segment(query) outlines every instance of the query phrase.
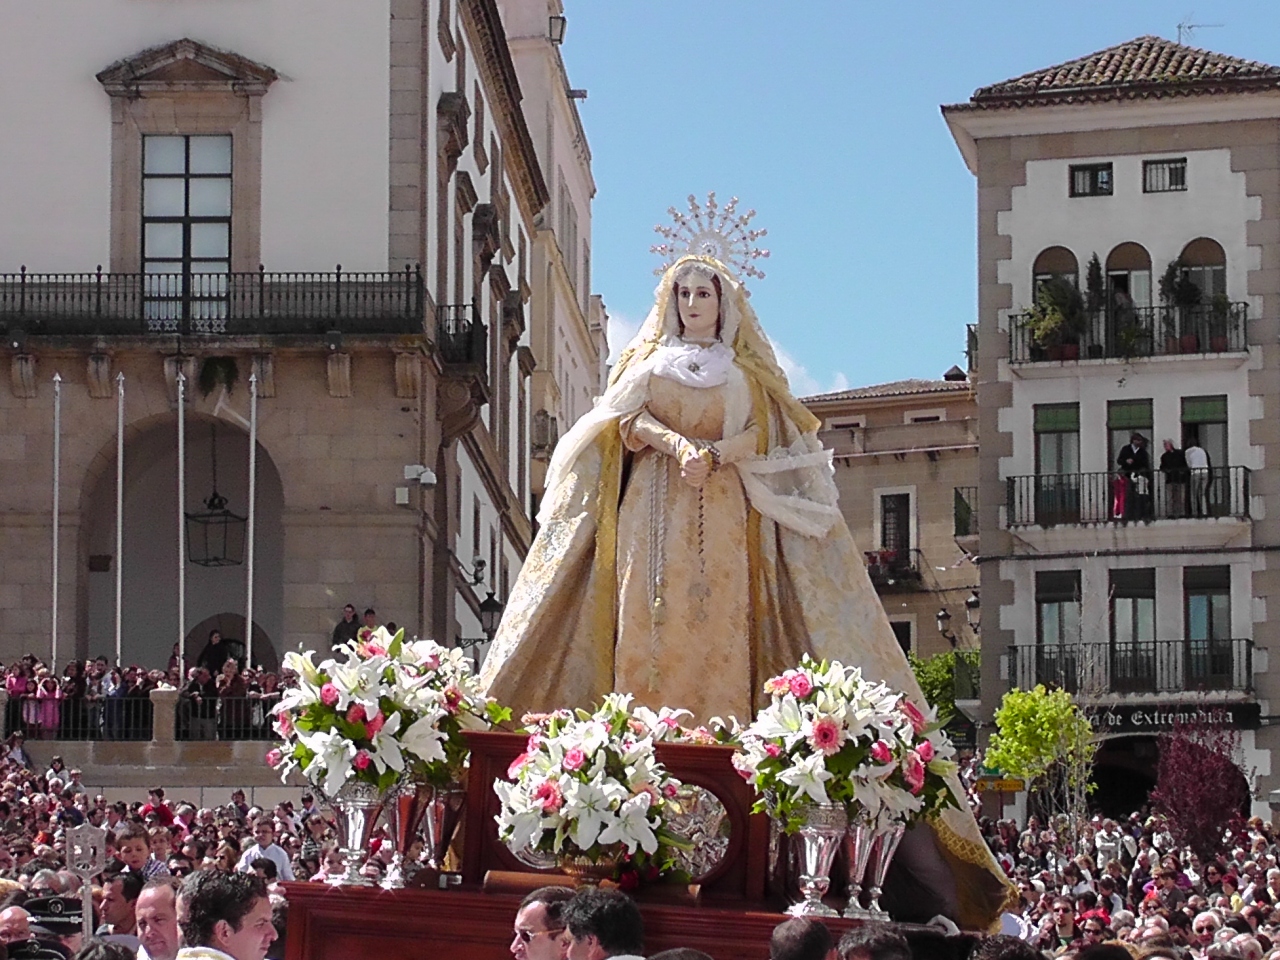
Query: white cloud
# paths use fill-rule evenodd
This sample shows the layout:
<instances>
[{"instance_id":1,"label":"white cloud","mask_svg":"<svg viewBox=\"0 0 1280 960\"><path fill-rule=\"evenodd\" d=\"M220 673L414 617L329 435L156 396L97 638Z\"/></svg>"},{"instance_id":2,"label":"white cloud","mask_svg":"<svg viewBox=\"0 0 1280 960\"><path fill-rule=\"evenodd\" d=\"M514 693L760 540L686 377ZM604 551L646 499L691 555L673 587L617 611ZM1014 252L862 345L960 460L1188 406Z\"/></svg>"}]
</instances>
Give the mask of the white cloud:
<instances>
[{"instance_id":1,"label":"white cloud","mask_svg":"<svg viewBox=\"0 0 1280 960\"><path fill-rule=\"evenodd\" d=\"M607 333L607 339L609 351L608 361L611 365L616 362L620 354L638 332L643 320L611 312L609 316L609 323Z\"/></svg>"},{"instance_id":2,"label":"white cloud","mask_svg":"<svg viewBox=\"0 0 1280 960\"><path fill-rule=\"evenodd\" d=\"M770 339L780 366L787 377L793 394L798 397L841 391L849 388L849 381L843 372L837 371L828 383L824 384L815 377L784 348L776 340Z\"/></svg>"}]
</instances>

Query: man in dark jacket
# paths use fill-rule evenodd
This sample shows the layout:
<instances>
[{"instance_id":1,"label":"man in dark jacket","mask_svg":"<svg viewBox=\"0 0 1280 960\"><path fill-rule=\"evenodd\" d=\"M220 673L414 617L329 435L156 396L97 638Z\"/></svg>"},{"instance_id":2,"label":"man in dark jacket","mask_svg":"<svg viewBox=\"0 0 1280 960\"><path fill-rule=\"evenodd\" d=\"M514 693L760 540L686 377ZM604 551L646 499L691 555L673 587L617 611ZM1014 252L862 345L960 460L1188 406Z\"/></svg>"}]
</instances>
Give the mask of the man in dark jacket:
<instances>
[{"instance_id":1,"label":"man in dark jacket","mask_svg":"<svg viewBox=\"0 0 1280 960\"><path fill-rule=\"evenodd\" d=\"M360 625L356 615L356 608L349 602L343 609L343 618L335 625L332 635L332 645L335 649L342 643L356 641Z\"/></svg>"},{"instance_id":2,"label":"man in dark jacket","mask_svg":"<svg viewBox=\"0 0 1280 960\"><path fill-rule=\"evenodd\" d=\"M1187 482L1189 478L1189 470L1184 452L1174 446L1171 440L1167 439L1163 441L1164 451L1161 456L1159 467L1165 482L1165 493L1162 504L1165 515L1176 518L1185 516L1187 505Z\"/></svg>"},{"instance_id":3,"label":"man in dark jacket","mask_svg":"<svg viewBox=\"0 0 1280 960\"><path fill-rule=\"evenodd\" d=\"M1126 478L1128 485L1125 502L1125 519L1151 520L1152 514L1152 467L1146 439L1142 434L1135 432L1131 434L1129 443L1122 447L1117 458L1120 471Z\"/></svg>"}]
</instances>

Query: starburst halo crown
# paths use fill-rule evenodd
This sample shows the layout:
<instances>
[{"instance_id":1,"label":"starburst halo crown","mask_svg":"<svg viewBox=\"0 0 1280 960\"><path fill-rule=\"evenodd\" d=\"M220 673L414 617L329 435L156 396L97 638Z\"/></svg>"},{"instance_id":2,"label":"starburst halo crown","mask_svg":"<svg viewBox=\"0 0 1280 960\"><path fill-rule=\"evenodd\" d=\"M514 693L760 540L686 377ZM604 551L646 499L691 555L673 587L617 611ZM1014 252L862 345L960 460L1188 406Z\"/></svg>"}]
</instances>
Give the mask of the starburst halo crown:
<instances>
[{"instance_id":1,"label":"starburst halo crown","mask_svg":"<svg viewBox=\"0 0 1280 960\"><path fill-rule=\"evenodd\" d=\"M715 192L709 192L705 205L701 205L693 194L688 196L688 213L682 213L673 206L668 209L674 225L657 224L654 229L665 241L651 246L651 252L663 258L663 263L653 272L660 276L684 255L710 256L732 268L740 275L763 279L766 274L756 266L756 261L769 257L769 250L756 247L756 241L768 234L766 229L752 229L749 222L757 215L754 209L737 213L738 198L734 197L721 207L717 202Z\"/></svg>"}]
</instances>

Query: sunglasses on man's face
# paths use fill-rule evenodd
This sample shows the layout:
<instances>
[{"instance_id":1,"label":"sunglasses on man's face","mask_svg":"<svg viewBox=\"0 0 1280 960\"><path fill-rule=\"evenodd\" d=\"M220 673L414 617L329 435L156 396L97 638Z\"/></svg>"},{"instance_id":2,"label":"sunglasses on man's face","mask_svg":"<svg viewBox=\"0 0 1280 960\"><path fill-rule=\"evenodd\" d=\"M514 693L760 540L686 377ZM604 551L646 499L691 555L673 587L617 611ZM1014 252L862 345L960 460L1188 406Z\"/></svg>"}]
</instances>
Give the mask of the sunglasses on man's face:
<instances>
[{"instance_id":1,"label":"sunglasses on man's face","mask_svg":"<svg viewBox=\"0 0 1280 960\"><path fill-rule=\"evenodd\" d=\"M565 928L561 927L542 931L533 931L522 928L515 929L515 937L519 939L523 944L528 945L537 937L544 934L551 935L556 935L562 932Z\"/></svg>"}]
</instances>

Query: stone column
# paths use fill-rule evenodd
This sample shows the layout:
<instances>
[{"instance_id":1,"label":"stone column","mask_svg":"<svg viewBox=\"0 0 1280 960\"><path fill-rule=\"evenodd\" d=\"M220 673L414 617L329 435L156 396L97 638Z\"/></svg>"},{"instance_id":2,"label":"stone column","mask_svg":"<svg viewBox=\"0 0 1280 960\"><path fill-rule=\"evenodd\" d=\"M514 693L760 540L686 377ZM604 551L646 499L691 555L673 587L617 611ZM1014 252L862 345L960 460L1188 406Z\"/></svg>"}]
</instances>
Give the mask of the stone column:
<instances>
[{"instance_id":1,"label":"stone column","mask_svg":"<svg viewBox=\"0 0 1280 960\"><path fill-rule=\"evenodd\" d=\"M153 707L153 721L152 744L173 744L176 740L176 716L180 692L175 689L154 689L149 692L150 701Z\"/></svg>"}]
</instances>

